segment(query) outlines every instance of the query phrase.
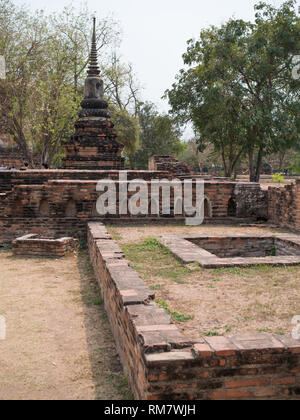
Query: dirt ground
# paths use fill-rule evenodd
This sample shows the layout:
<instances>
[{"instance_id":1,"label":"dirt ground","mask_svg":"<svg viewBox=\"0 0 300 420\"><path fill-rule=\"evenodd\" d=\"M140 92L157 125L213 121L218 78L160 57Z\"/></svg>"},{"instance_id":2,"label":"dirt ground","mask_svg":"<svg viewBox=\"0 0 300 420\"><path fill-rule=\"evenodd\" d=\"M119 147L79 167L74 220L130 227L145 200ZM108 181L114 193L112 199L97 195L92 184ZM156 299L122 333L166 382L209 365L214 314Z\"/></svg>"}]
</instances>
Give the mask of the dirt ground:
<instances>
[{"instance_id":1,"label":"dirt ground","mask_svg":"<svg viewBox=\"0 0 300 420\"><path fill-rule=\"evenodd\" d=\"M131 397L120 363L100 296L100 292L90 265L87 253L83 251L77 256L71 256L60 259L28 258L16 258L8 251L1 251L0 256L0 315L6 317L6 339L0 341L0 400L48 399L52 400L65 399L71 400L118 399L126 399Z\"/></svg>"},{"instance_id":2,"label":"dirt ground","mask_svg":"<svg viewBox=\"0 0 300 420\"><path fill-rule=\"evenodd\" d=\"M300 266L292 267L281 267L259 266L243 268L208 269L192 266L185 266L177 261L170 252L161 248L154 241L162 235L202 234L267 233L274 233L274 229L254 227L203 226L197 227L178 226L124 227L110 227L109 231L119 243L132 265L140 274L151 289L155 290L157 302L168 310L179 327L186 336L195 338L201 335L228 335L237 333L258 332L271 332L279 334L290 334L292 330L291 321L294 315L300 315Z\"/></svg>"}]
</instances>

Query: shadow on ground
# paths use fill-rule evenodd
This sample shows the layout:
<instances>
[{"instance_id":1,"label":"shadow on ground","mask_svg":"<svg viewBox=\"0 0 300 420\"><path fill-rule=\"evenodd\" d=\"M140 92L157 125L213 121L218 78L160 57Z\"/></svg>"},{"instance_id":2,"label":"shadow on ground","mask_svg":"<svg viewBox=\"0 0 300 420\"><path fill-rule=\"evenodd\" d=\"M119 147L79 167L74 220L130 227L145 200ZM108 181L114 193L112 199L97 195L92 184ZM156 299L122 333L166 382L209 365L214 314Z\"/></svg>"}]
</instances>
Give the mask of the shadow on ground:
<instances>
[{"instance_id":1,"label":"shadow on ground","mask_svg":"<svg viewBox=\"0 0 300 420\"><path fill-rule=\"evenodd\" d=\"M102 300L99 286L94 274L87 250L80 250L78 257L78 265L80 276L82 305L84 316L84 321L86 337L90 362L95 388L95 400L120 400L133 399L127 380L124 374L116 348Z\"/></svg>"}]
</instances>

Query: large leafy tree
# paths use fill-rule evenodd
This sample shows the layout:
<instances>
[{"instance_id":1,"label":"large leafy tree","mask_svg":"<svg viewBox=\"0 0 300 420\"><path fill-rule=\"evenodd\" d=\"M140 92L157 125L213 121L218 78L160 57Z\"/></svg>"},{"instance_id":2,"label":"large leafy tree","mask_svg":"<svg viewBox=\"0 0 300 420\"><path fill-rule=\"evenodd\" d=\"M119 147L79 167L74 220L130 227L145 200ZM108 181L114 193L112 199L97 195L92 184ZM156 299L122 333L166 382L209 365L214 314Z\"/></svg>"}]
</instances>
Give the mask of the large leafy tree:
<instances>
[{"instance_id":1,"label":"large leafy tree","mask_svg":"<svg viewBox=\"0 0 300 420\"><path fill-rule=\"evenodd\" d=\"M256 5L256 17L254 23L231 19L219 28L213 27L202 31L199 40L189 40L187 51L183 57L187 69L181 70L173 87L167 93L173 112L180 122L192 122L199 137L198 143L200 151L209 143L213 145L222 158L225 174L230 177L243 157L248 156L250 177L251 181L258 181L264 156L293 147L299 142L299 122L300 114L299 89L300 81L292 79L293 58L300 49L300 21L295 9L295 0L286 1L279 9L263 3Z\"/></svg>"},{"instance_id":2,"label":"large leafy tree","mask_svg":"<svg viewBox=\"0 0 300 420\"><path fill-rule=\"evenodd\" d=\"M10 1L0 0L0 55L5 56L7 68L6 79L0 81L0 132L9 134L15 143L21 150L25 159L34 166L33 156L38 156L40 163L55 164L63 154L61 146L74 130L73 124L82 99L83 85L88 58L91 35L91 14L87 7L83 6L78 10L71 6L58 13L47 15L42 12L32 13L23 7L18 7ZM103 76L114 66L111 52L116 49L120 40L118 24L110 17L103 19L97 19L98 49ZM126 104L126 95L131 95L129 86L135 86L134 73L130 73L131 79L118 69L118 92ZM107 99L115 104L113 81L109 79L105 81Z\"/></svg>"}]
</instances>

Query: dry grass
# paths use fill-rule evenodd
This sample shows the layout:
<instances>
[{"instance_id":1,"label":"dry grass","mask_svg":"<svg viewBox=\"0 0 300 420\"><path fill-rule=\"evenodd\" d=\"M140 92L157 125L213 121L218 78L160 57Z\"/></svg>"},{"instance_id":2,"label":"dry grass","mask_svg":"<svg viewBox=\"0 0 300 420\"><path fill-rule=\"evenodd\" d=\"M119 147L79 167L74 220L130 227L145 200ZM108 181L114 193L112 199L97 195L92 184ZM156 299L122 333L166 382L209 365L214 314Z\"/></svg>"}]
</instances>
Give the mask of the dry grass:
<instances>
[{"instance_id":1,"label":"dry grass","mask_svg":"<svg viewBox=\"0 0 300 420\"><path fill-rule=\"evenodd\" d=\"M110 232L119 243L134 267L151 288L155 291L159 304L167 308L185 335L195 337L202 335L221 335L251 332L271 332L279 334L289 334L292 329L291 320L294 315L300 314L299 291L300 267L284 267L256 266L247 268L203 269L198 266L185 266L179 263L168 250L163 249L156 240L160 235L173 234L206 234L225 233L230 234L237 233L271 233L270 229L215 226L203 226L197 227L175 226L164 227L155 226L151 227L109 227Z\"/></svg>"},{"instance_id":2,"label":"dry grass","mask_svg":"<svg viewBox=\"0 0 300 420\"><path fill-rule=\"evenodd\" d=\"M78 256L70 256L62 259L26 258L13 257L10 251L1 251L0 256L0 315L6 316L7 328L7 339L0 342L0 400L43 399L124 399L130 397L126 381L122 371L101 299L99 290L86 251L81 251Z\"/></svg>"}]
</instances>

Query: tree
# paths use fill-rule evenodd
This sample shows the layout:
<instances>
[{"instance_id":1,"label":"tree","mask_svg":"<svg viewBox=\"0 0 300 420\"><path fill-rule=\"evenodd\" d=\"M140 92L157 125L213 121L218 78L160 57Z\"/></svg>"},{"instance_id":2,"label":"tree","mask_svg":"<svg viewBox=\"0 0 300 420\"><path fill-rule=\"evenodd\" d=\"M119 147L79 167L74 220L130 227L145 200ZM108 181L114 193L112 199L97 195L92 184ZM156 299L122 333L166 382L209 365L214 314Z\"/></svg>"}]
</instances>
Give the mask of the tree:
<instances>
[{"instance_id":1,"label":"tree","mask_svg":"<svg viewBox=\"0 0 300 420\"><path fill-rule=\"evenodd\" d=\"M120 109L115 106L111 106L110 108L112 111L112 119L115 125L115 129L118 136L118 141L124 145L125 152L128 157L131 169L135 169L134 168L133 154L137 151L140 146L140 129L139 122L137 118L133 116L124 108Z\"/></svg>"},{"instance_id":2,"label":"tree","mask_svg":"<svg viewBox=\"0 0 300 420\"><path fill-rule=\"evenodd\" d=\"M69 56L70 66L68 70L72 74L74 93L82 94L82 87L85 76L85 70L88 64L91 34L91 14L86 4L82 4L78 10L73 7L65 7L61 13L49 15L50 24L55 34L59 34L63 42L65 49L64 54ZM110 58L110 49L115 47L120 44L120 29L118 23L110 16L101 19L97 19L96 35L97 49L98 53L101 57L101 70L105 71Z\"/></svg>"},{"instance_id":3,"label":"tree","mask_svg":"<svg viewBox=\"0 0 300 420\"><path fill-rule=\"evenodd\" d=\"M215 172L217 168L222 168L222 161L215 151L212 144L208 144L206 148L201 152L199 151L199 147L197 143L197 139L194 138L185 143L186 147L181 154L178 155L179 160L188 164L193 167L195 171L206 172Z\"/></svg>"},{"instance_id":4,"label":"tree","mask_svg":"<svg viewBox=\"0 0 300 420\"><path fill-rule=\"evenodd\" d=\"M140 139L141 145L139 150L131 157L134 162L137 169L144 169L148 168L148 161L151 156L156 155L178 155L183 150L185 146L180 140L181 132L174 120L165 114L159 114L154 104L149 102L144 103L140 103L137 109L137 113L141 131Z\"/></svg>"},{"instance_id":5,"label":"tree","mask_svg":"<svg viewBox=\"0 0 300 420\"><path fill-rule=\"evenodd\" d=\"M299 142L299 118L300 114L299 91L300 80L292 80L293 57L300 48L299 18L295 11L295 0L286 1L279 9L262 3L256 4L256 18L254 23L231 19L219 28L213 27L202 31L199 40L189 40L187 52L183 56L184 62L189 68L180 72L172 89L166 92L173 112L178 121L185 123L191 121L199 137L199 149L203 150L208 143L213 144L216 151L221 155L226 176L231 176L243 157L248 155L250 180L258 181L264 156L289 149Z\"/></svg>"},{"instance_id":6,"label":"tree","mask_svg":"<svg viewBox=\"0 0 300 420\"><path fill-rule=\"evenodd\" d=\"M30 13L25 7L17 7L10 1L0 0L0 55L5 56L7 65L7 76L5 80L0 80L0 131L9 134L22 152L25 159L33 166L34 162L33 156L38 156L40 163L54 164L62 155L62 146L74 130L73 125L82 100L83 84L88 59L91 36L91 14L85 5L78 11L72 7L66 8L60 13L47 15L43 12ZM109 61L120 39L118 25L111 17L98 20L98 45L102 74L114 64ZM119 87L120 95L125 98L126 83L121 83ZM108 85L106 93L108 101L113 102ZM131 80L127 83L135 84L134 73L130 72ZM125 76L121 75L121 81Z\"/></svg>"},{"instance_id":7,"label":"tree","mask_svg":"<svg viewBox=\"0 0 300 420\"><path fill-rule=\"evenodd\" d=\"M110 102L120 110L125 110L133 116L137 118L137 110L140 99L140 92L141 88L133 71L133 68L131 64L122 63L120 57L117 56L116 52L113 52L111 56L111 60L103 70L103 74L106 82L105 87L105 93L110 98Z\"/></svg>"},{"instance_id":8,"label":"tree","mask_svg":"<svg viewBox=\"0 0 300 420\"><path fill-rule=\"evenodd\" d=\"M124 150L125 154L129 161L130 168L134 169L134 162L133 155L140 147L140 128L137 114L140 92L140 87L134 74L132 66L128 64L121 63L120 57L114 52L111 57L111 63L104 71L104 75L106 82L106 86L105 91L109 98L111 103L110 108L112 111L112 119L115 125L115 129L118 136L118 140L125 146Z\"/></svg>"}]
</instances>

